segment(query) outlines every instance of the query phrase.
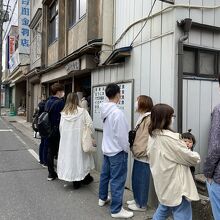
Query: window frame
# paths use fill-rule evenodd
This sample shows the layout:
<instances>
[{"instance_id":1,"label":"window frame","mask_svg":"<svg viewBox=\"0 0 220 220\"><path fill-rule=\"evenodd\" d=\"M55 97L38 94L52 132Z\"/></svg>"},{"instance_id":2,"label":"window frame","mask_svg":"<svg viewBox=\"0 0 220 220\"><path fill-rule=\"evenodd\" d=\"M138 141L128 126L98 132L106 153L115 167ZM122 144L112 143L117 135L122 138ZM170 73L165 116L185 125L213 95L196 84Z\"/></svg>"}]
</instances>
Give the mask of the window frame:
<instances>
[{"instance_id":1,"label":"window frame","mask_svg":"<svg viewBox=\"0 0 220 220\"><path fill-rule=\"evenodd\" d=\"M207 48L199 47L188 45L184 45L183 48L183 52L186 51L191 51L195 52L195 72L193 73L184 72L184 69L183 72L183 76L193 76L207 78L216 78L220 72L219 73L220 67L220 50L211 49ZM206 74L200 73L200 54L202 53L213 54L215 55L214 66L214 74Z\"/></svg>"},{"instance_id":2,"label":"window frame","mask_svg":"<svg viewBox=\"0 0 220 220\"><path fill-rule=\"evenodd\" d=\"M49 46L58 40L59 32L59 27L58 28L57 33L57 37L56 34L56 19L60 19L59 18L58 15L59 17L58 1L56 0L55 0L50 4L49 8L48 12L49 12L48 14L49 28L48 40ZM55 23L55 32L52 34L54 34L54 38L52 38L51 30L51 26L54 21ZM52 15L51 16L52 8L55 7L55 13ZM59 21L59 20L58 21L58 26L59 26Z\"/></svg>"},{"instance_id":3,"label":"window frame","mask_svg":"<svg viewBox=\"0 0 220 220\"><path fill-rule=\"evenodd\" d=\"M76 25L78 23L86 16L87 12L87 7L88 1L86 0L86 8L85 12L81 17L80 14L80 2L83 0L69 0L68 3L69 6L67 7L69 8L68 11L70 16L72 14L73 16L73 12L71 12L71 7L70 7L72 3L71 2L71 1L75 1L76 6L75 9L75 22L73 18L74 17L69 16L68 19L68 23L69 29L70 29Z\"/></svg>"}]
</instances>

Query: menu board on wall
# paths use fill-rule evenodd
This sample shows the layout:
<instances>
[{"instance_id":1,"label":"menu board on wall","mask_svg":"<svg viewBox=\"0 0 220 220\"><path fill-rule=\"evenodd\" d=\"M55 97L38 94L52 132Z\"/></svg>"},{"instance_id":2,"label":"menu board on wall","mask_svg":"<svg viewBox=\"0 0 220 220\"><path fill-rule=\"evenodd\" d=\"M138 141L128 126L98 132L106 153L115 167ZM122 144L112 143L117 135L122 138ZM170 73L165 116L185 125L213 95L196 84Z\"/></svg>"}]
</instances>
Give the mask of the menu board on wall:
<instances>
[{"instance_id":1,"label":"menu board on wall","mask_svg":"<svg viewBox=\"0 0 220 220\"><path fill-rule=\"evenodd\" d=\"M121 99L119 104L118 105L119 108L124 112L126 116L130 126L131 126L132 120L132 116L133 110L132 112L133 107L133 103L132 99L133 95L133 83L131 82L126 82L124 83L118 83L119 87L120 85L121 93ZM93 87L93 112L92 117L93 115L93 122L95 129L100 129L100 131L103 127L103 123L101 119L100 104L106 101L108 101L107 97L105 95L105 91L106 85L99 85L101 86L97 86Z\"/></svg>"}]
</instances>

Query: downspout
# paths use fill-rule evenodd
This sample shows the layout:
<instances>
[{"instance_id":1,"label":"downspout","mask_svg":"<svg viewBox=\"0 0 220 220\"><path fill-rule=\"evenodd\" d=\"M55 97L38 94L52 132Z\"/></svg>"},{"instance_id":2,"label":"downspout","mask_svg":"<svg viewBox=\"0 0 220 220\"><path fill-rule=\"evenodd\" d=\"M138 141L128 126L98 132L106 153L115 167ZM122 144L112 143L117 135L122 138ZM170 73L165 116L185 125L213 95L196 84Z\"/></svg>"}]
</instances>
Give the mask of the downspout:
<instances>
[{"instance_id":1,"label":"downspout","mask_svg":"<svg viewBox=\"0 0 220 220\"><path fill-rule=\"evenodd\" d=\"M177 24L182 27L184 31L184 35L179 38L178 45L178 98L177 96L178 102L178 112L177 116L178 132L181 133L182 133L183 119L183 58L184 54L183 45L184 41L186 41L189 37L189 32L191 28L192 23L192 19L187 18L179 23Z\"/></svg>"}]
</instances>

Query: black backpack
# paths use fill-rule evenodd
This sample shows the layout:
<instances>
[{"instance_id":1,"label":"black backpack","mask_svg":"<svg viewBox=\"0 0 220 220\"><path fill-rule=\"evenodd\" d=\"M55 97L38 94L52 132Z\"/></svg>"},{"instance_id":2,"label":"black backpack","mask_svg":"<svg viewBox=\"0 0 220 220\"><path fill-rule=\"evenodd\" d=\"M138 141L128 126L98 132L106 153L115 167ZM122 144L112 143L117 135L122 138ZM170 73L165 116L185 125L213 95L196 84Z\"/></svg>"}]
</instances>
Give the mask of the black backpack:
<instances>
[{"instance_id":1,"label":"black backpack","mask_svg":"<svg viewBox=\"0 0 220 220\"><path fill-rule=\"evenodd\" d=\"M38 132L38 120L39 116L38 112L40 111L37 110L34 114L33 116L32 127L35 132Z\"/></svg>"},{"instance_id":2,"label":"black backpack","mask_svg":"<svg viewBox=\"0 0 220 220\"><path fill-rule=\"evenodd\" d=\"M41 114L40 115L38 118L38 126L37 124L38 130L39 132L41 137L46 138L50 137L51 133L52 135L53 130L50 120L50 119L49 115L51 111L56 104L57 102L58 104L59 100L56 100L51 106L49 110L48 109ZM47 106L44 107L47 108Z\"/></svg>"}]
</instances>

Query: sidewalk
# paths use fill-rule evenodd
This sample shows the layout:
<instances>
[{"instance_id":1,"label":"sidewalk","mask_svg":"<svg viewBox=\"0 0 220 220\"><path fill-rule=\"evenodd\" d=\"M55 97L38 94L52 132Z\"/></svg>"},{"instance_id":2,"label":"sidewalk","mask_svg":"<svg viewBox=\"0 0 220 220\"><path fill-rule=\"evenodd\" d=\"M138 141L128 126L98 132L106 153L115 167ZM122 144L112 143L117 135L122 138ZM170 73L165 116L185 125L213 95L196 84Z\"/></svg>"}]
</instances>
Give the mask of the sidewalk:
<instances>
[{"instance_id":1,"label":"sidewalk","mask_svg":"<svg viewBox=\"0 0 220 220\"><path fill-rule=\"evenodd\" d=\"M10 116L6 115L8 116L2 116L3 120L7 121L8 122L19 131L33 142L35 146L39 146L40 140L33 137L33 131L31 125L31 123L27 122L26 123L26 118L21 116ZM138 220L148 220L152 219L153 214L155 210L148 208L146 212L134 212L134 217L131 219ZM99 180L99 173L96 171L94 171L91 173L94 178L94 182L88 186L91 191L97 195L99 195L98 194ZM132 197L132 193L130 190L126 189L125 188L124 199L124 203L125 201L133 199ZM97 203L98 199L98 196L97 196L97 200L93 202L96 203ZM125 203L124 206L127 210L127 206Z\"/></svg>"}]
</instances>

